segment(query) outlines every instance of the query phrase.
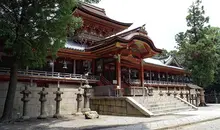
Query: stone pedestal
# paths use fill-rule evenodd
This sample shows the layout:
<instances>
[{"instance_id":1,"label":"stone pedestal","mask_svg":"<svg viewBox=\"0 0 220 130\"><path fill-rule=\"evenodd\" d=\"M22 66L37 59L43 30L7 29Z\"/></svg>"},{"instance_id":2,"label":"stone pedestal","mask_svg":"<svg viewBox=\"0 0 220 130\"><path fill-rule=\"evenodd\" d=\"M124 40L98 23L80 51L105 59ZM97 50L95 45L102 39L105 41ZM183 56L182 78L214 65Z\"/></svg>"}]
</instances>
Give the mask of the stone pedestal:
<instances>
[{"instance_id":1,"label":"stone pedestal","mask_svg":"<svg viewBox=\"0 0 220 130\"><path fill-rule=\"evenodd\" d=\"M199 106L207 106L205 102L205 97L204 90L202 88L200 91L200 102Z\"/></svg>"},{"instance_id":2,"label":"stone pedestal","mask_svg":"<svg viewBox=\"0 0 220 130\"><path fill-rule=\"evenodd\" d=\"M61 117L60 112L60 101L62 100L61 95L62 94L64 93L60 91L60 88L58 88L56 92L53 93L56 94L56 98L54 99L56 102L56 112L53 117L56 118L60 118Z\"/></svg>"},{"instance_id":3,"label":"stone pedestal","mask_svg":"<svg viewBox=\"0 0 220 130\"><path fill-rule=\"evenodd\" d=\"M83 114L82 111L82 99L83 93L81 87L78 89L78 93L76 93L77 95L76 102L77 100L77 113L76 111L75 115L82 115Z\"/></svg>"},{"instance_id":4,"label":"stone pedestal","mask_svg":"<svg viewBox=\"0 0 220 130\"><path fill-rule=\"evenodd\" d=\"M19 93L23 94L23 98L22 96L21 101L23 101L23 112L22 119L26 119L25 120L30 118L28 115L27 106L28 108L28 103L30 99L29 98L29 94L31 94L31 92L29 91L27 86L25 86L25 90L24 90Z\"/></svg>"},{"instance_id":5,"label":"stone pedestal","mask_svg":"<svg viewBox=\"0 0 220 130\"><path fill-rule=\"evenodd\" d=\"M46 119L47 117L45 109L45 102L47 101L46 96L46 95L49 93L45 91L45 88L43 88L41 89L43 90L38 93L40 96L39 100L41 103L40 116L39 114L38 119Z\"/></svg>"}]
</instances>

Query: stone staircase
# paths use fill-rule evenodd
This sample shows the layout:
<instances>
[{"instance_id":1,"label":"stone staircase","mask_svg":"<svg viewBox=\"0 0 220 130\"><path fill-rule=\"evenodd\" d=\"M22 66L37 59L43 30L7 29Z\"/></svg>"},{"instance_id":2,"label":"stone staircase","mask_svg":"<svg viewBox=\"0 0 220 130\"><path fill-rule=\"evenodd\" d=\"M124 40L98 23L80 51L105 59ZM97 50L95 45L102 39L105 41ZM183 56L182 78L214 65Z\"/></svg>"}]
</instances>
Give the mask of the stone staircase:
<instances>
[{"instance_id":1,"label":"stone staircase","mask_svg":"<svg viewBox=\"0 0 220 130\"><path fill-rule=\"evenodd\" d=\"M131 97L145 108L151 112L152 112L154 116L161 115L171 114L174 113L178 112L183 111L195 110L196 108L196 107L189 103L176 97L172 96L160 96L154 95L156 96L149 96Z\"/></svg>"}]
</instances>

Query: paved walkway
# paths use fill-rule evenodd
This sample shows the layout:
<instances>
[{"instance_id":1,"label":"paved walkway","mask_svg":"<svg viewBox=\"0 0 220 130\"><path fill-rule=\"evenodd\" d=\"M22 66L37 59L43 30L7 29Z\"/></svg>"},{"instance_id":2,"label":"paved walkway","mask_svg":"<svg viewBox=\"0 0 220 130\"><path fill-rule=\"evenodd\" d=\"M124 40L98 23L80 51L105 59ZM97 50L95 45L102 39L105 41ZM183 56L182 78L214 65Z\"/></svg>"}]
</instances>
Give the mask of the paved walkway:
<instances>
[{"instance_id":1,"label":"paved walkway","mask_svg":"<svg viewBox=\"0 0 220 130\"><path fill-rule=\"evenodd\" d=\"M215 120L206 122L199 123L191 125L184 126L175 128L173 129L169 129L172 130L220 130L220 119Z\"/></svg>"},{"instance_id":2,"label":"paved walkway","mask_svg":"<svg viewBox=\"0 0 220 130\"><path fill-rule=\"evenodd\" d=\"M197 111L191 111L176 113L172 115L161 116L149 118L141 117L133 117L111 116L107 116L101 115L99 119L90 120L86 120L83 116L69 116L59 120L51 118L43 120L31 119L30 121L20 122L16 122L12 124L0 124L0 130L137 130L160 129L167 129L174 128L195 123L208 121L211 120L220 119L220 105L210 105L207 107L202 107Z\"/></svg>"}]
</instances>

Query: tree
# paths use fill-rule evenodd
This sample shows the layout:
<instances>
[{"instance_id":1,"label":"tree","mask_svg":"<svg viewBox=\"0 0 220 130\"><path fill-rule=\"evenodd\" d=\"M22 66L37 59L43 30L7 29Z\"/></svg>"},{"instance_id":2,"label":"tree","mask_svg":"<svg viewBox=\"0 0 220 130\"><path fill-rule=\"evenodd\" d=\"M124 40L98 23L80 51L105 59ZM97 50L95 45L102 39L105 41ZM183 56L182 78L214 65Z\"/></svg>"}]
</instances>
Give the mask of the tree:
<instances>
[{"instance_id":1,"label":"tree","mask_svg":"<svg viewBox=\"0 0 220 130\"><path fill-rule=\"evenodd\" d=\"M206 17L205 14L204 8L201 4L201 0L197 0L196 2L191 5L188 11L189 14L188 14L186 18L188 29L186 32L180 32L180 33L176 35L176 40L178 44L179 53L183 56L183 64L186 69L191 72L191 75L194 82L198 85L202 87L206 87L207 86L213 82L217 64L217 49L216 47L219 42L219 36L218 38L219 33L218 29L208 26L209 17Z\"/></svg>"},{"instance_id":2,"label":"tree","mask_svg":"<svg viewBox=\"0 0 220 130\"><path fill-rule=\"evenodd\" d=\"M67 33L73 35L76 29L80 27L83 21L79 18L72 16L72 10L79 4L79 0L1 0L0 7L0 37L4 42L4 53L11 58L10 74L10 78L8 90L4 108L4 110L1 120L10 120L12 115L13 103L16 90L17 78L17 70L22 67L28 66L33 67L42 67L45 62L48 55L55 56L58 49L63 47L66 42ZM86 2L97 2L100 0L86 0Z\"/></svg>"}]
</instances>

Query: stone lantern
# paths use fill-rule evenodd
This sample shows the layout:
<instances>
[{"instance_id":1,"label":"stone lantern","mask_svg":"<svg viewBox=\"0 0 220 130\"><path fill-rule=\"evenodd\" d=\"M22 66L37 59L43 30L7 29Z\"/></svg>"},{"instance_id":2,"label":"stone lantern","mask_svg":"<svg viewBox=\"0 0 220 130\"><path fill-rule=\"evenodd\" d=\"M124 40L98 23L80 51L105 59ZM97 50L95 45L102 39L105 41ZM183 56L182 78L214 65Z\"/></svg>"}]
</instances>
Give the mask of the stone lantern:
<instances>
[{"instance_id":1,"label":"stone lantern","mask_svg":"<svg viewBox=\"0 0 220 130\"><path fill-rule=\"evenodd\" d=\"M58 88L57 91L54 92L55 95L56 93L56 98L54 99L56 102L56 112L53 117L56 118L60 118L61 117L60 112L60 101L62 100L61 95L62 94L64 93L60 91L60 88Z\"/></svg>"},{"instance_id":2,"label":"stone lantern","mask_svg":"<svg viewBox=\"0 0 220 130\"><path fill-rule=\"evenodd\" d=\"M45 102L47 101L46 96L48 93L49 92L46 92L44 87L41 89L43 90L38 93L40 96L39 100L41 103L40 116L38 116L38 119L45 119L47 116L45 110Z\"/></svg>"},{"instance_id":3,"label":"stone lantern","mask_svg":"<svg viewBox=\"0 0 220 130\"><path fill-rule=\"evenodd\" d=\"M23 112L22 119L29 119L28 113L27 109L29 100L30 100L29 95L32 93L28 90L28 86L26 85L24 90L19 93L23 94L23 98L22 96L21 101L23 101Z\"/></svg>"},{"instance_id":4,"label":"stone lantern","mask_svg":"<svg viewBox=\"0 0 220 130\"><path fill-rule=\"evenodd\" d=\"M84 113L88 111L92 111L91 110L89 106L89 100L91 95L91 91L90 91L92 87L93 86L90 86L87 79L86 79L84 87L83 85L82 87L84 90L83 96L84 98L84 107L82 111Z\"/></svg>"},{"instance_id":5,"label":"stone lantern","mask_svg":"<svg viewBox=\"0 0 220 130\"><path fill-rule=\"evenodd\" d=\"M205 96L204 92L205 92L202 88L200 91L200 102L199 106L206 106L205 100Z\"/></svg>"},{"instance_id":6,"label":"stone lantern","mask_svg":"<svg viewBox=\"0 0 220 130\"><path fill-rule=\"evenodd\" d=\"M153 96L153 88L151 87L149 87L148 92L149 90L148 94L149 96Z\"/></svg>"},{"instance_id":7,"label":"stone lantern","mask_svg":"<svg viewBox=\"0 0 220 130\"><path fill-rule=\"evenodd\" d=\"M82 115L83 114L81 110L82 108L82 101L83 97L82 99L83 94L83 90L81 86L80 86L77 93L76 92L77 98L76 97L77 105L77 111L76 115Z\"/></svg>"}]
</instances>

